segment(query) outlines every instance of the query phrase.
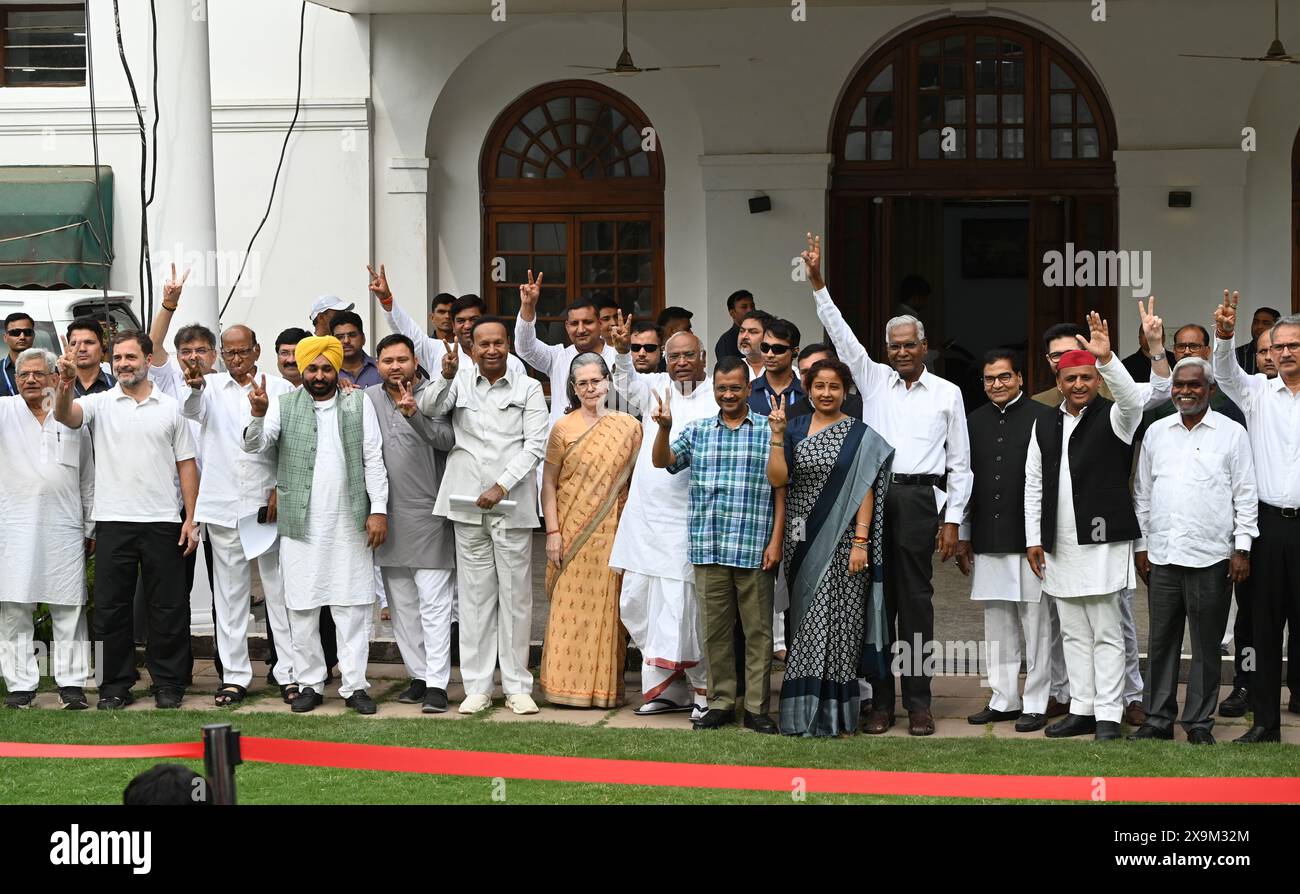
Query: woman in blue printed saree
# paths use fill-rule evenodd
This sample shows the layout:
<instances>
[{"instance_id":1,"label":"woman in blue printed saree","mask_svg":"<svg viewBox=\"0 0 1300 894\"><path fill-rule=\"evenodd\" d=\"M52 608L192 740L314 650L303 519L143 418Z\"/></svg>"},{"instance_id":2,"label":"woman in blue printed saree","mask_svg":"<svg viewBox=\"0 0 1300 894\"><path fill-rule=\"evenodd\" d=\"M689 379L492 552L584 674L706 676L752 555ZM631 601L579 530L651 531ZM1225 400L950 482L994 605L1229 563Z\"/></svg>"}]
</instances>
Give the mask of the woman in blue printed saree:
<instances>
[{"instance_id":1,"label":"woman in blue printed saree","mask_svg":"<svg viewBox=\"0 0 1300 894\"><path fill-rule=\"evenodd\" d=\"M871 427L843 413L841 407L852 378L849 369L837 360L826 359L812 365L805 386L814 414L786 420L783 407L776 407L769 418L775 447L784 428L784 448L770 451L768 473L772 487L788 486L784 562L790 594L789 620L792 634L780 698L779 729L786 735L829 736L854 733L858 725L860 702L858 680L869 666L885 669L883 559L884 502L894 450Z\"/></svg>"}]
</instances>

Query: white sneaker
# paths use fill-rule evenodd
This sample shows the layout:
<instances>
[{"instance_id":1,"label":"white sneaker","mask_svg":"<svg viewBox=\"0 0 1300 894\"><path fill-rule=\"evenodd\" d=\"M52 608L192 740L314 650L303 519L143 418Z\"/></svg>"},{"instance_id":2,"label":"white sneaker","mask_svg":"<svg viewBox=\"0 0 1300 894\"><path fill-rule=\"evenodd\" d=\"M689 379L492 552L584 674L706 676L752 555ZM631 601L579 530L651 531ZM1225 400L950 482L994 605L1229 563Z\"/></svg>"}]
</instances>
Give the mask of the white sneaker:
<instances>
[{"instance_id":1,"label":"white sneaker","mask_svg":"<svg viewBox=\"0 0 1300 894\"><path fill-rule=\"evenodd\" d=\"M459 706L458 712L462 714L476 714L492 707L492 700L490 696L485 694L473 694L466 697Z\"/></svg>"},{"instance_id":2,"label":"white sneaker","mask_svg":"<svg viewBox=\"0 0 1300 894\"><path fill-rule=\"evenodd\" d=\"M506 696L506 705L516 714L521 715L534 714L539 713L539 708L529 694L523 693L517 693Z\"/></svg>"}]
</instances>

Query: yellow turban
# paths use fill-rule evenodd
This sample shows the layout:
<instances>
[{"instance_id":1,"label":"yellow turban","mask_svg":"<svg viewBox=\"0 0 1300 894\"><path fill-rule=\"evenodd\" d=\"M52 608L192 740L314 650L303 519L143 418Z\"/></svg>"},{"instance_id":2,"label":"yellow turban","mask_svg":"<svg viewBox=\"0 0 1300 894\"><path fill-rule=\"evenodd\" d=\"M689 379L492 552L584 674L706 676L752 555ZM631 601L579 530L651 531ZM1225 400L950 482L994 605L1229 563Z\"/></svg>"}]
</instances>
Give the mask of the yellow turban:
<instances>
[{"instance_id":1,"label":"yellow turban","mask_svg":"<svg viewBox=\"0 0 1300 894\"><path fill-rule=\"evenodd\" d=\"M310 336L298 342L295 349L295 357L298 368L302 373L318 357L323 355L337 370L341 369L343 358L343 349L340 341L332 336Z\"/></svg>"}]
</instances>

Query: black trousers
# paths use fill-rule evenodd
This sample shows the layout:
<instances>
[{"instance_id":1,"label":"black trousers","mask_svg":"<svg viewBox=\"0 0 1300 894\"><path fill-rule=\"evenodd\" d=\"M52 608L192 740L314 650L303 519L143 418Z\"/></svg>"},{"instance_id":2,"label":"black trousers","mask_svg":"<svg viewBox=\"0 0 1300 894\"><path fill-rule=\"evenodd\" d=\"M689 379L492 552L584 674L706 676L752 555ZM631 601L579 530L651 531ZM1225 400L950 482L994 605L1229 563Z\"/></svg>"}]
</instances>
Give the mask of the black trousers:
<instances>
[{"instance_id":1,"label":"black trousers","mask_svg":"<svg viewBox=\"0 0 1300 894\"><path fill-rule=\"evenodd\" d=\"M1235 585L1235 596L1237 608L1233 631L1234 649L1234 688L1251 688L1252 671L1253 661L1248 662L1247 657L1253 654L1253 591L1256 579L1253 572L1246 580Z\"/></svg>"},{"instance_id":2,"label":"black trousers","mask_svg":"<svg viewBox=\"0 0 1300 894\"><path fill-rule=\"evenodd\" d=\"M1300 626L1300 518L1284 518L1272 507L1260 503L1259 522L1260 536L1255 540L1252 552L1252 577L1255 581L1252 595L1253 635L1256 663L1249 695L1255 724L1274 731L1280 728L1283 627L1289 624L1293 641Z\"/></svg>"},{"instance_id":3,"label":"black trousers","mask_svg":"<svg viewBox=\"0 0 1300 894\"><path fill-rule=\"evenodd\" d=\"M884 545L884 587L886 618L885 634L887 651L892 654L893 643L900 640L904 645L901 680L903 708L908 711L929 710L931 702L931 680L923 673L913 676L913 671L924 666L924 654L911 654L933 641L933 606L932 561L939 521L933 488L929 485L908 485L893 483L890 487L885 502ZM895 682L891 668L882 675L875 671L866 678L872 685L873 708L893 712L895 699Z\"/></svg>"},{"instance_id":4,"label":"black trousers","mask_svg":"<svg viewBox=\"0 0 1300 894\"><path fill-rule=\"evenodd\" d=\"M1149 664L1146 688L1147 724L1168 731L1177 719L1178 672L1185 624L1190 629L1192 658L1181 722L1185 730L1200 728L1208 731L1213 728L1222 670L1219 649L1230 608L1232 585L1228 576L1229 562L1225 560L1204 568L1194 568L1174 565L1152 565L1149 578Z\"/></svg>"},{"instance_id":5,"label":"black trousers","mask_svg":"<svg viewBox=\"0 0 1300 894\"><path fill-rule=\"evenodd\" d=\"M101 696L123 696L140 678L135 666L134 598L138 576L143 580L147 627L146 664L155 687L187 687L192 679L192 666L189 592L186 587L183 549L179 544L181 523L99 522L97 526L94 621L96 638L103 643Z\"/></svg>"}]
</instances>

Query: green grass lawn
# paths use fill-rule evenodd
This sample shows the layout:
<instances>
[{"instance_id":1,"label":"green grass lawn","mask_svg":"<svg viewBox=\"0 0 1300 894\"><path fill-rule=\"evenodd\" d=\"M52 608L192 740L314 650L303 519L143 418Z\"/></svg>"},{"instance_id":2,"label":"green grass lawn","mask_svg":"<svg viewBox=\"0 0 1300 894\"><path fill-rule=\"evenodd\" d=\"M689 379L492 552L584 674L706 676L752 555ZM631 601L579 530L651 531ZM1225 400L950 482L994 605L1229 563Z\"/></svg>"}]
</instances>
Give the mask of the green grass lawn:
<instances>
[{"instance_id":1,"label":"green grass lawn","mask_svg":"<svg viewBox=\"0 0 1300 894\"><path fill-rule=\"evenodd\" d=\"M0 710L0 740L78 744L134 744L197 741L203 724L230 721L247 736L570 756L705 763L898 771L1081 776L1295 776L1300 769L1300 749L1290 745L1242 747L1225 743L1208 748L1168 742L1098 743L1091 740L918 739L859 736L831 741L756 735L735 729L698 733L687 730L615 729L540 722L501 723L479 718L450 721L244 714L233 718L223 711L77 712ZM492 803L499 792L488 779L248 763L237 770L239 801L250 804L359 804ZM0 804L119 804L126 783L155 760L70 760L0 759ZM507 803L759 804L793 802L790 794L660 787L506 780L504 792ZM931 803L947 799L808 794L807 803ZM185 762L202 772L201 761Z\"/></svg>"}]
</instances>

